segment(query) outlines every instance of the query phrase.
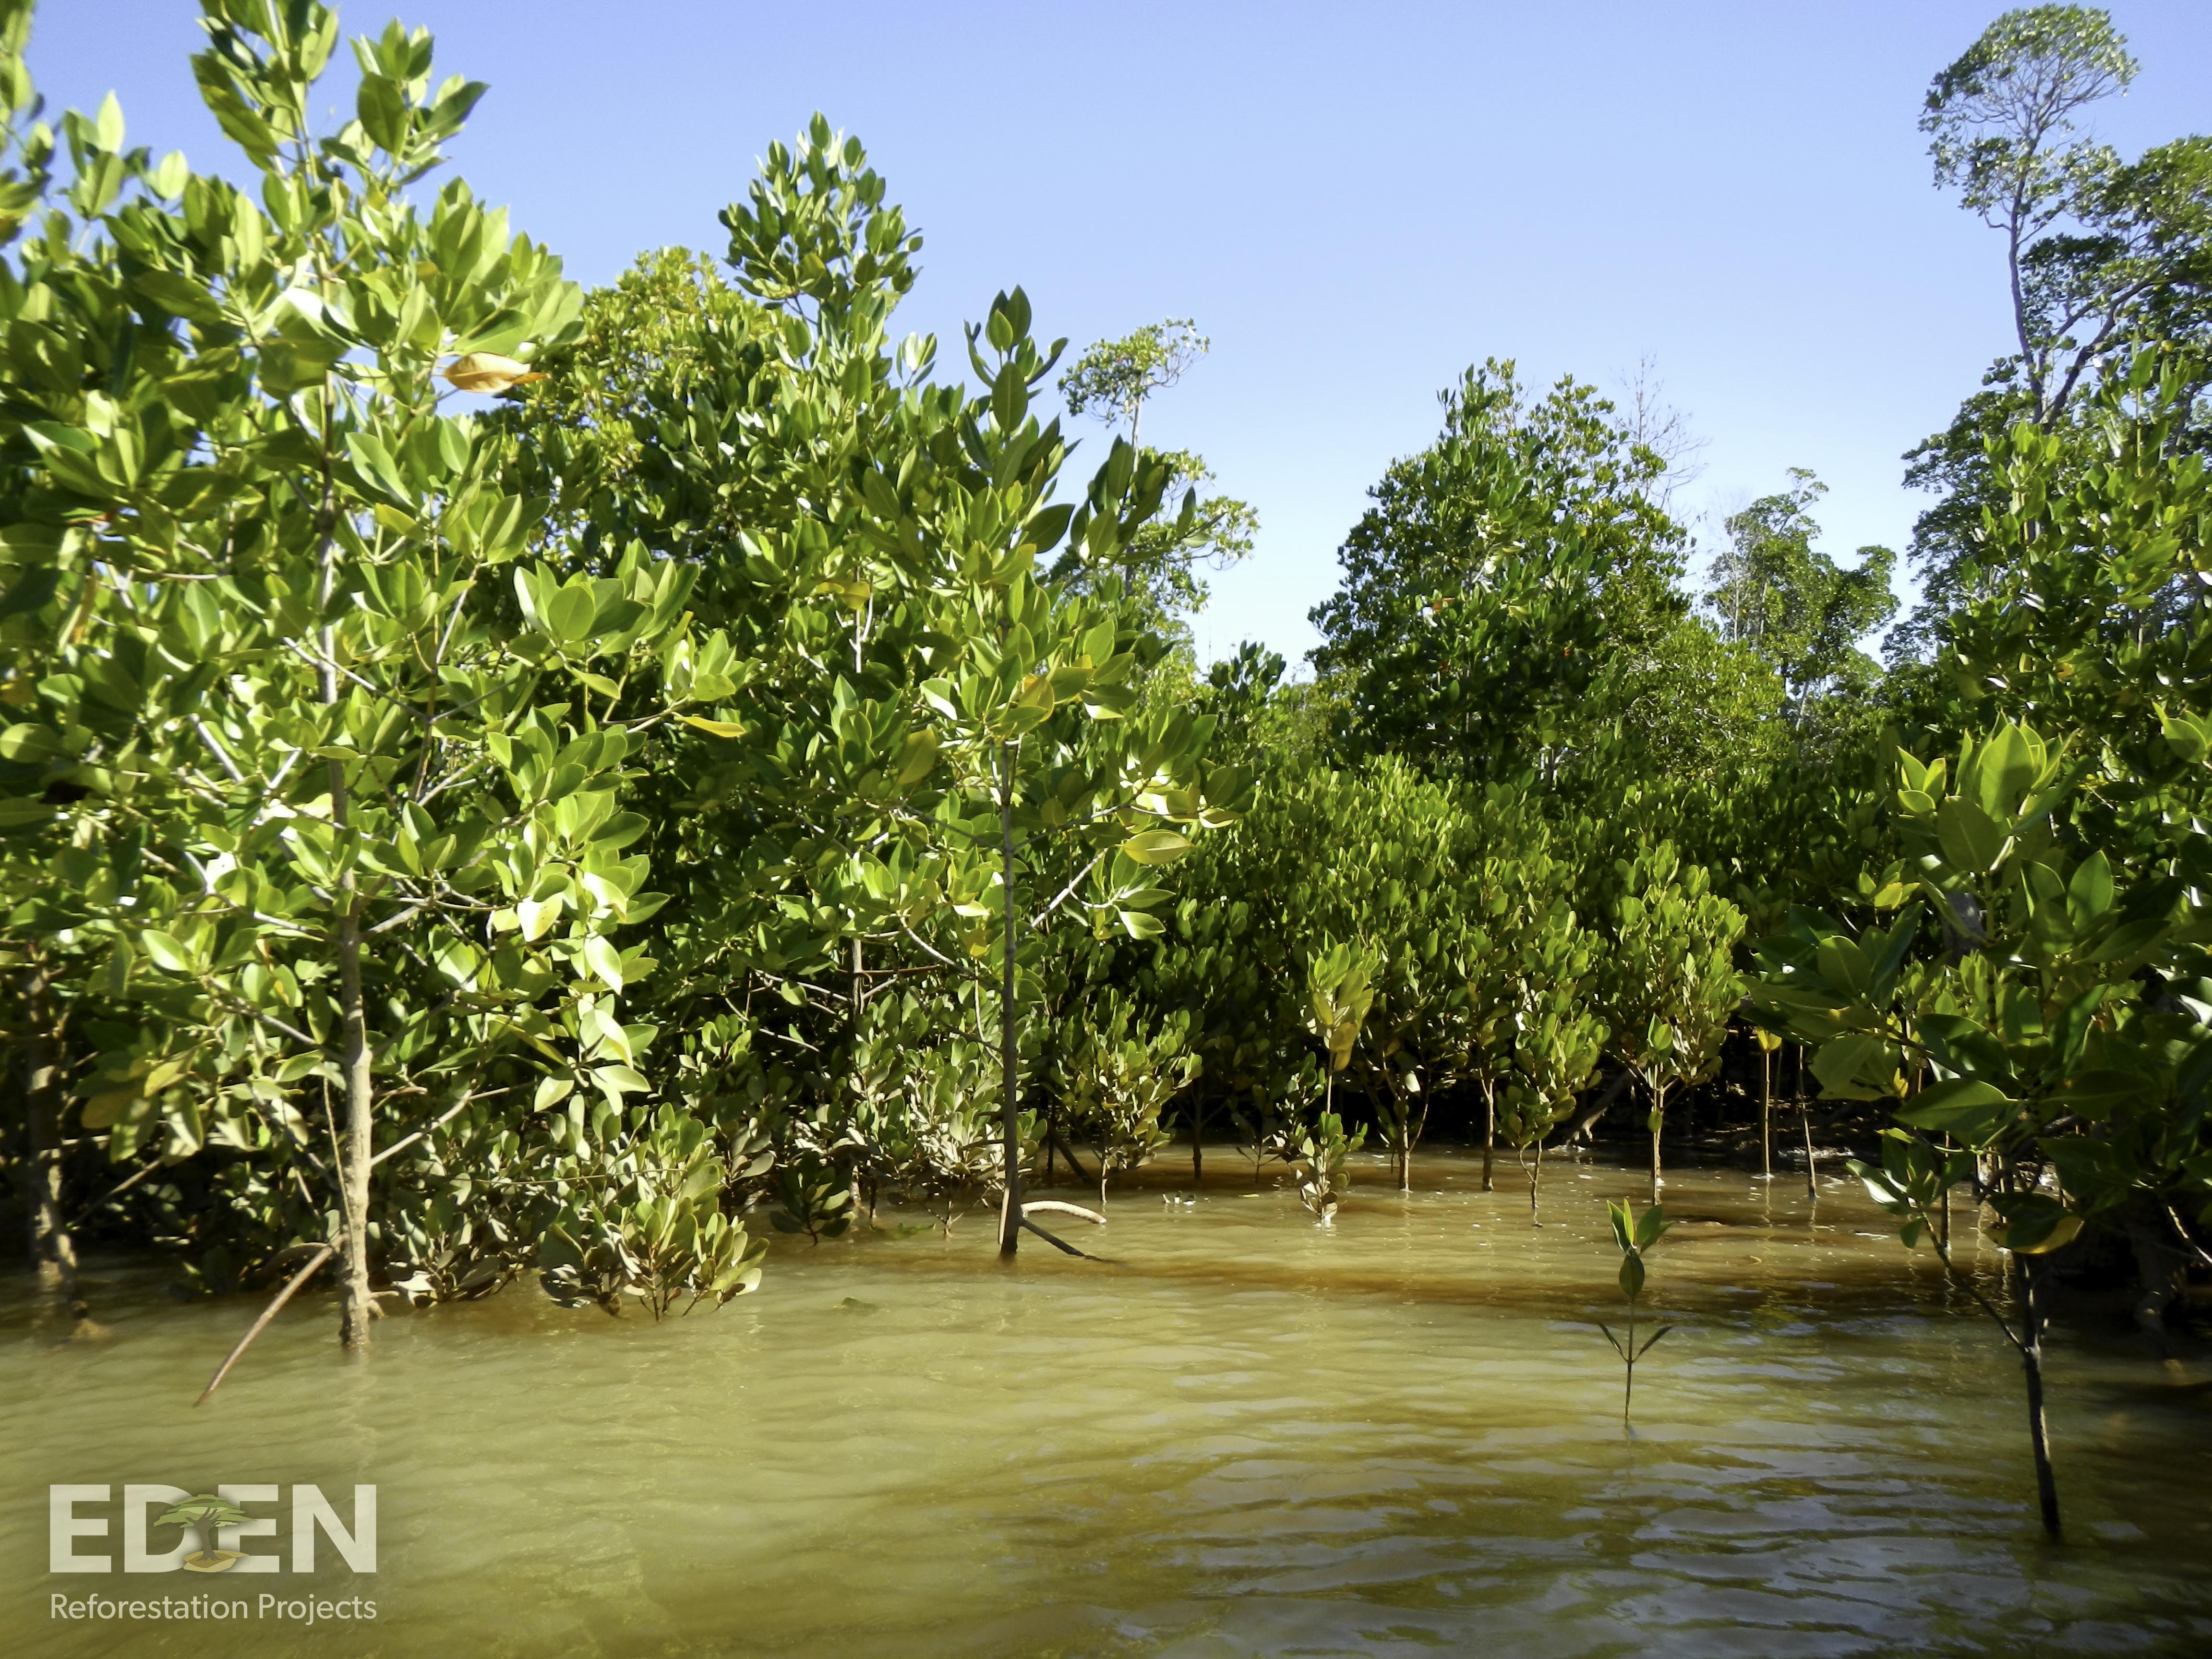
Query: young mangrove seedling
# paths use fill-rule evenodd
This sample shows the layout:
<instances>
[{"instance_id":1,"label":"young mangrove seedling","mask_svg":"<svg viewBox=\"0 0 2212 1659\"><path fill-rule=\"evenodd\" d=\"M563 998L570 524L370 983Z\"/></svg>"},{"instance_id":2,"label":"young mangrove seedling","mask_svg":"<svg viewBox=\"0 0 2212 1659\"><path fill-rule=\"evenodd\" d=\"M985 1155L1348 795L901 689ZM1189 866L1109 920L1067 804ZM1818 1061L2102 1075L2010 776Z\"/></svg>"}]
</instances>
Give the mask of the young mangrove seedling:
<instances>
[{"instance_id":1,"label":"young mangrove seedling","mask_svg":"<svg viewBox=\"0 0 2212 1659\"><path fill-rule=\"evenodd\" d=\"M1629 1419L1635 1365L1674 1326L1664 1324L1638 1346L1636 1328L1638 1301L1647 1279L1643 1254L1658 1241L1669 1226L1662 1206L1654 1203L1638 1218L1629 1201L1625 1200L1607 1205L1613 1236L1622 1257L1618 1280L1629 1304L1626 1341L1600 1321L1600 1328L1625 1362L1624 1423Z\"/></svg>"},{"instance_id":2,"label":"young mangrove seedling","mask_svg":"<svg viewBox=\"0 0 2212 1659\"><path fill-rule=\"evenodd\" d=\"M1300 1200L1323 1226L1333 1226L1334 1215L1349 1183L1345 1171L1351 1156L1364 1144L1367 1130L1364 1124L1347 1136L1339 1115L1324 1110L1312 1127L1295 1135L1295 1146L1286 1147L1285 1155L1292 1161Z\"/></svg>"}]
</instances>

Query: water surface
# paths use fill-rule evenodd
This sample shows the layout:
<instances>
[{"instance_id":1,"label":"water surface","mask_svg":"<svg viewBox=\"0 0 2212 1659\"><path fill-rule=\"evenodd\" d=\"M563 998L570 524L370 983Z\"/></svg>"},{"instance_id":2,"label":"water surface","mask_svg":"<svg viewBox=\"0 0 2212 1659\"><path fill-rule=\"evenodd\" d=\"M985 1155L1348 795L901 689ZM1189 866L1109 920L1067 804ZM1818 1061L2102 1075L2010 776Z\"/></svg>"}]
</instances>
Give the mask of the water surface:
<instances>
[{"instance_id":1,"label":"water surface","mask_svg":"<svg viewBox=\"0 0 2212 1659\"><path fill-rule=\"evenodd\" d=\"M191 1401L256 1309L245 1300L177 1305L146 1269L94 1270L105 1343L58 1345L11 1285L0 1322L0 1390L17 1425L0 1460L0 1648L12 1655L514 1656L1483 1654L1543 1656L2212 1654L2212 1370L2154 1364L2118 1339L2055 1340L2053 1424L2070 1539L2055 1549L2037 1536L2017 1367L1993 1329L1850 1188L1698 1171L1670 1181L1668 1211L1686 1221L1653 1254L1650 1302L1678 1326L1639 1370L1632 1429L1622 1426L1620 1366L1592 1322L1620 1315L1601 1200L1643 1189L1633 1171L1564 1164L1546 1171L1546 1227L1534 1231L1511 1165L1486 1196L1469 1159L1425 1155L1409 1200L1370 1169L1329 1230L1221 1149L1194 1203L1176 1164L1114 1196L1103 1233L1069 1222L1111 1265L1071 1261L1032 1241L1011 1270L996 1261L984 1215L937 1235L779 1245L758 1295L666 1323L555 1309L525 1284L485 1303L388 1319L366 1364L337 1355L329 1305L303 1295L204 1408ZM49 1482L378 1485L379 1571L356 1577L326 1559L313 1593L376 1601L373 1626L68 1624L48 1618L48 1594L301 1593L293 1577L47 1577ZM1960 1251L2000 1288L1962 1212Z\"/></svg>"}]
</instances>

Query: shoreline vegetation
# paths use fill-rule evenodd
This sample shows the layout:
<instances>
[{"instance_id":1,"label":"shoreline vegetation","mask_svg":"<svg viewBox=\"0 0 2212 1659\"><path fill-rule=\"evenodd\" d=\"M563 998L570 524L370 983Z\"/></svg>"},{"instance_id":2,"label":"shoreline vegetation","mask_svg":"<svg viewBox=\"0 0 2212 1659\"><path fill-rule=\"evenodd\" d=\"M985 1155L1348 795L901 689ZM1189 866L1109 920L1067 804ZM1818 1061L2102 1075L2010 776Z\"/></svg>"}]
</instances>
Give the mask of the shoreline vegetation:
<instances>
[{"instance_id":1,"label":"shoreline vegetation","mask_svg":"<svg viewBox=\"0 0 2212 1659\"><path fill-rule=\"evenodd\" d=\"M1482 1192L1525 1188L1530 1233L1556 1226L1573 1146L1635 1146L1645 1188L1614 1223L1627 1310L1669 1270L1668 1197L1717 1147L1814 1204L1826 1148L2020 1364L2041 1525L2063 1535L2045 1364L2053 1287L2091 1262L2132 1279L2146 1364L2197 1352L2180 1317L2212 1240L2212 138L2118 155L2086 125L2136 67L2104 12L2051 4L2005 13L1931 83L1923 117L1938 185L1999 232L2015 337L1951 425L1906 458L1932 501L1907 553L1925 602L1900 619L1893 550L1822 550L1809 470L1729 517L1696 592L1693 530L1669 507L1692 450L1656 386L1531 386L1502 357L1456 374L1433 444L1389 465L1344 540L1307 675L1255 644L1201 666L1188 626L1211 572L1256 553L1262 528L1196 453L1143 444L1143 416L1206 355L1194 319L1172 318L1072 354L1012 284L951 344L893 331L923 245L860 142L817 115L722 212L723 250L657 249L588 292L445 161L484 87L438 70L423 30L358 34L354 112L319 123L341 22L314 0L206 0L194 80L235 154L226 174L134 142L122 108L44 109L29 0L0 4L0 1147L40 1297L82 1336L99 1334L83 1253L137 1250L174 1265L181 1292L261 1304L204 1401L295 1296L335 1304L337 1345L367 1359L388 1305L465 1303L526 1280L561 1306L662 1318L720 1308L760 1285L772 1234L817 1245L913 1212L997 1255L1112 1261L1116 1220L1183 1148L1193 1188L1278 1171L1325 1232L1366 1225L1365 1186L1414 1194L1447 1135L1479 1149ZM2007 1264L1997 1297L1952 1251L1961 1215Z\"/></svg>"}]
</instances>

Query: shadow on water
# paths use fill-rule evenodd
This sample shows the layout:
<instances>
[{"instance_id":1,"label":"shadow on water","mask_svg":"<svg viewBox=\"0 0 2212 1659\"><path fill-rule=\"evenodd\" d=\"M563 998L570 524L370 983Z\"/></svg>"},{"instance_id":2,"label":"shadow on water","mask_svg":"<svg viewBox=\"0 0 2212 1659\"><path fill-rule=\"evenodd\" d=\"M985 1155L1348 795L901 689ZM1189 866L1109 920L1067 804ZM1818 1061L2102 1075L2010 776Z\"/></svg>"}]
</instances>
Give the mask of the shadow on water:
<instances>
[{"instance_id":1,"label":"shadow on water","mask_svg":"<svg viewBox=\"0 0 2212 1659\"><path fill-rule=\"evenodd\" d=\"M1466 1158L1434 1154L1401 1196L1371 1167L1331 1229L1224 1158L1198 1194L1172 1163L1109 1194L1110 1267L1037 1250L1002 1271L988 1227L777 1246L759 1295L665 1325L555 1309L524 1284L488 1301L387 1320L368 1364L336 1355L326 1306L289 1310L207 1408L188 1403L253 1310L246 1301L177 1305L144 1267L94 1264L105 1342L63 1345L30 1319L17 1284L0 1304L0 1392L32 1426L7 1441L0 1550L9 1653L508 1656L1392 1654L1465 1650L1512 1656L2212 1653L2212 1377L2061 1334L2051 1368L2069 1543L2051 1550L2037 1538L2014 1366L1993 1332L1850 1187L1769 1191L1736 1171L1682 1171L1666 1196L1683 1224L1653 1253L1650 1313L1682 1324L1638 1371L1633 1425L1621 1423L1620 1366L1589 1322L1618 1315L1601 1200L1642 1190L1635 1171L1571 1162L1546 1170L1542 1230L1510 1165L1486 1195ZM377 1482L380 1549L375 1574L319 1573L316 1595L374 1596L374 1627L74 1626L47 1618L45 1488L51 1482ZM100 1590L176 1589L177 1580L114 1577Z\"/></svg>"}]
</instances>

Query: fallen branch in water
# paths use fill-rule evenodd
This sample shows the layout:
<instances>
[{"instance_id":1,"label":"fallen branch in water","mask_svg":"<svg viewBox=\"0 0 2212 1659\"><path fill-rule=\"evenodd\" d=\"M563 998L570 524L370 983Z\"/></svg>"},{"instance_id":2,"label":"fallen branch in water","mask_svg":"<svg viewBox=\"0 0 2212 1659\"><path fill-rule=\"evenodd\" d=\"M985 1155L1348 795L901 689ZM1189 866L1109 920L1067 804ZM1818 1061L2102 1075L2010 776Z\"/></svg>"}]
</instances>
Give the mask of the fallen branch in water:
<instances>
[{"instance_id":1,"label":"fallen branch in water","mask_svg":"<svg viewBox=\"0 0 2212 1659\"><path fill-rule=\"evenodd\" d=\"M201 1403L212 1395L242 1354L302 1285L317 1269L331 1258L337 1248L337 1243L326 1243L319 1248L315 1255L289 1280L228 1356L194 1405Z\"/></svg>"},{"instance_id":2,"label":"fallen branch in water","mask_svg":"<svg viewBox=\"0 0 2212 1659\"><path fill-rule=\"evenodd\" d=\"M1025 1214L1031 1212L1051 1212L1073 1215L1103 1227L1108 1218L1097 1212L1071 1203L1056 1200L1024 1200L1022 1207Z\"/></svg>"}]
</instances>

